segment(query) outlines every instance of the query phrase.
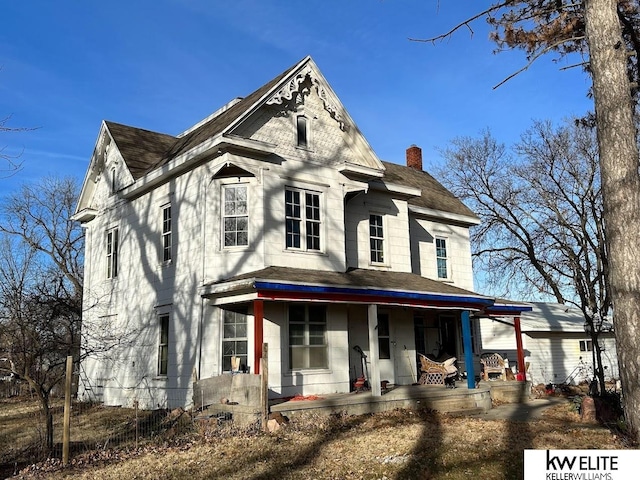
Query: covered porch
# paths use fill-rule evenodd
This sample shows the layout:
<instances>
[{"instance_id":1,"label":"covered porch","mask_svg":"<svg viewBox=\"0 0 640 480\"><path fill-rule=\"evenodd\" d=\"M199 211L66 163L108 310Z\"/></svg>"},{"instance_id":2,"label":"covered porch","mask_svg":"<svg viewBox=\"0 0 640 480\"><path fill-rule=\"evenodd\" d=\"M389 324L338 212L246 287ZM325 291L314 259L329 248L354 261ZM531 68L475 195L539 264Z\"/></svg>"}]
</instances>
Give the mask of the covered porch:
<instances>
[{"instance_id":1,"label":"covered porch","mask_svg":"<svg viewBox=\"0 0 640 480\"><path fill-rule=\"evenodd\" d=\"M353 391L356 378L366 377L366 397L382 399L386 383L396 387L385 395L402 396L403 388L414 385L420 377L419 354L437 357L440 352L457 358L457 367L465 379L457 384L470 392L476 390L476 379L479 362L474 349L474 327L471 317L483 314L496 305L494 299L410 273L356 269L345 272L306 270L283 267L270 267L265 269L205 285L200 293L212 306L224 310L244 305L249 313L246 362L251 373L259 375L263 344L269 344L269 398L274 399L299 395L322 394L346 394ZM448 396L443 384L413 392L403 402L427 392L434 397ZM510 314L523 306L511 305L507 309ZM468 393L475 398L481 392Z\"/></svg>"}]
</instances>

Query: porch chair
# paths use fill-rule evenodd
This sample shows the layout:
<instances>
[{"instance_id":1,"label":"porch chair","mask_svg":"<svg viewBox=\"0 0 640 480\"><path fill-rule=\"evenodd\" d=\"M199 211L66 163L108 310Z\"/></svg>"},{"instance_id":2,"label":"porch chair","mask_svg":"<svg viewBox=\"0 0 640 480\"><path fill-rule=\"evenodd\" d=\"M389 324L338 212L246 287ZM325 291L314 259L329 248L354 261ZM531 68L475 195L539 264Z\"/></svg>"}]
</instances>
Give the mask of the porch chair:
<instances>
[{"instance_id":1,"label":"porch chair","mask_svg":"<svg viewBox=\"0 0 640 480\"><path fill-rule=\"evenodd\" d=\"M421 376L418 383L422 385L446 385L446 380L457 376L458 370L454 364L456 358L452 357L442 362L439 362L431 359L422 354L418 353L421 365Z\"/></svg>"},{"instance_id":2,"label":"porch chair","mask_svg":"<svg viewBox=\"0 0 640 480\"><path fill-rule=\"evenodd\" d=\"M482 367L482 376L483 380L488 381L490 373L499 373L502 380L506 380L505 371L505 362L503 358L497 353L491 353L489 354L482 354L480 360Z\"/></svg>"}]
</instances>

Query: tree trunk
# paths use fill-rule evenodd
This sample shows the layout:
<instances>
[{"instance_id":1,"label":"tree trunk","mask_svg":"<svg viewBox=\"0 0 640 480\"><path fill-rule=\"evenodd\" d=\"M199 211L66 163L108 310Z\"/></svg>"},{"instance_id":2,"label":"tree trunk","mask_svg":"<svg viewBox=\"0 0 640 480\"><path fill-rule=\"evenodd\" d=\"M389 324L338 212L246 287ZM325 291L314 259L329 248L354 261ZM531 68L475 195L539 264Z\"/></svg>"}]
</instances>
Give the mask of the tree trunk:
<instances>
[{"instance_id":1,"label":"tree trunk","mask_svg":"<svg viewBox=\"0 0 640 480\"><path fill-rule=\"evenodd\" d=\"M42 412L44 416L45 422L45 437L46 451L49 455L53 452L54 442L54 435L53 414L50 407L49 397L47 393L37 390L39 399L41 404Z\"/></svg>"},{"instance_id":2,"label":"tree trunk","mask_svg":"<svg viewBox=\"0 0 640 480\"><path fill-rule=\"evenodd\" d=\"M590 67L592 73L603 192L606 243L610 265L610 282L614 311L614 322L621 379L624 396L624 409L628 425L637 437L640 430L640 328L640 230L640 184L638 173L638 152L632 112L632 103L626 66L627 58L618 17L616 0L586 0L585 13L586 31L590 54Z\"/></svg>"}]
</instances>

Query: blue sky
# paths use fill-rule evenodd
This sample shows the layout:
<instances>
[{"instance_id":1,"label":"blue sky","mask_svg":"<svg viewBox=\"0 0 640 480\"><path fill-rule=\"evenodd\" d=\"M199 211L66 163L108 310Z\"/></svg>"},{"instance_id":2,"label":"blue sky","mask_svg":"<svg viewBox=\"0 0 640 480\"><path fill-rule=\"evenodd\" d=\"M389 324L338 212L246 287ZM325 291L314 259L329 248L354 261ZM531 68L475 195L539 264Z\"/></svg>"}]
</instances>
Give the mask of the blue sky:
<instances>
[{"instance_id":1,"label":"blue sky","mask_svg":"<svg viewBox=\"0 0 640 480\"><path fill-rule=\"evenodd\" d=\"M380 158L403 164L405 148L414 143L424 148L425 165L439 160L437 149L458 135L474 135L487 126L501 139L510 143L536 119L559 119L587 111L592 105L585 95L590 82L580 70L558 71L566 62L556 63L544 57L525 72L498 89L491 87L527 63L522 52L494 53L484 21L475 22L473 39L465 29L448 41L434 45L411 42L408 37L432 37L474 13L491 2L443 2L435 0L307 0L303 3L281 0L237 0L230 2L199 0L150 0L97 2L35 0L22 2L4 2L0 10L3 20L0 39L0 118L11 114L10 127L40 127L30 132L0 134L0 146L7 153L23 152L24 170L10 179L0 180L0 195L49 173L83 177L103 118L172 135L185 130L236 96L245 96L305 56L311 55Z\"/></svg>"}]
</instances>

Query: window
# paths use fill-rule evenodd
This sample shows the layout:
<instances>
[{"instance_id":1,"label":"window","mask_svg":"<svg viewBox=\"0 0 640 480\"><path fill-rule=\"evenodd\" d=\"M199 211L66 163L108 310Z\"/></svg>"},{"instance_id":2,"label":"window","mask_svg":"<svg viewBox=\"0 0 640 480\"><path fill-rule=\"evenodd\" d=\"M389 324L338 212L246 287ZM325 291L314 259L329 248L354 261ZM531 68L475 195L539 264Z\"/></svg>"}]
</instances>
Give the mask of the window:
<instances>
[{"instance_id":1,"label":"window","mask_svg":"<svg viewBox=\"0 0 640 480\"><path fill-rule=\"evenodd\" d=\"M377 328L378 332L379 354L379 359L390 359L390 349L389 318L388 314L378 314L378 324Z\"/></svg>"},{"instance_id":2,"label":"window","mask_svg":"<svg viewBox=\"0 0 640 480\"><path fill-rule=\"evenodd\" d=\"M116 193L117 181L116 170L117 169L113 168L111 170L111 192L112 194Z\"/></svg>"},{"instance_id":3,"label":"window","mask_svg":"<svg viewBox=\"0 0 640 480\"><path fill-rule=\"evenodd\" d=\"M164 314L159 316L160 327L160 331L158 353L158 375L167 375L168 367L168 350L169 328L169 314Z\"/></svg>"},{"instance_id":4,"label":"window","mask_svg":"<svg viewBox=\"0 0 640 480\"><path fill-rule=\"evenodd\" d=\"M224 193L223 219L224 237L224 247L244 246L248 246L248 216L247 193L247 187L242 185L224 186Z\"/></svg>"},{"instance_id":5,"label":"window","mask_svg":"<svg viewBox=\"0 0 640 480\"><path fill-rule=\"evenodd\" d=\"M592 340L580 340L579 345L580 343L580 351L584 352L591 351L592 351L593 344L592 346Z\"/></svg>"},{"instance_id":6,"label":"window","mask_svg":"<svg viewBox=\"0 0 640 480\"><path fill-rule=\"evenodd\" d=\"M384 244L383 225L383 218L381 215L371 214L369 220L370 242L370 258L372 263L384 263L384 253L383 248Z\"/></svg>"},{"instance_id":7,"label":"window","mask_svg":"<svg viewBox=\"0 0 640 480\"><path fill-rule=\"evenodd\" d=\"M291 304L289 308L289 341L290 365L291 369L328 368L326 333L327 329L326 312L326 306L313 304L309 305Z\"/></svg>"},{"instance_id":8,"label":"window","mask_svg":"<svg viewBox=\"0 0 640 480\"><path fill-rule=\"evenodd\" d=\"M108 231L106 240L107 244L106 246L107 254L107 278L113 278L117 277L118 273L118 263L119 241L119 231L118 227Z\"/></svg>"},{"instance_id":9,"label":"window","mask_svg":"<svg viewBox=\"0 0 640 480\"><path fill-rule=\"evenodd\" d=\"M448 278L447 263L447 251L446 240L442 238L436 238L436 248L437 270L437 274L438 278L443 279Z\"/></svg>"},{"instance_id":10,"label":"window","mask_svg":"<svg viewBox=\"0 0 640 480\"><path fill-rule=\"evenodd\" d=\"M301 190L291 189L286 189L285 194L286 238L286 247L290 249L298 249L314 251L320 251L321 247L320 238L321 221L320 216L320 194L318 193Z\"/></svg>"},{"instance_id":11,"label":"window","mask_svg":"<svg viewBox=\"0 0 640 480\"><path fill-rule=\"evenodd\" d=\"M247 355L248 351L247 332L247 317L246 312L239 312L224 310L223 317L222 368L224 372L237 371L247 372ZM232 362L235 356L236 360L236 365Z\"/></svg>"},{"instance_id":12,"label":"window","mask_svg":"<svg viewBox=\"0 0 640 480\"><path fill-rule=\"evenodd\" d=\"M307 118L301 115L296 117L297 137L297 147L308 148L308 137L307 122Z\"/></svg>"},{"instance_id":13,"label":"window","mask_svg":"<svg viewBox=\"0 0 640 480\"><path fill-rule=\"evenodd\" d=\"M162 256L163 262L167 262L171 261L172 257L172 217L171 206L167 205L162 208L163 215L162 228L162 236L163 254Z\"/></svg>"}]
</instances>

